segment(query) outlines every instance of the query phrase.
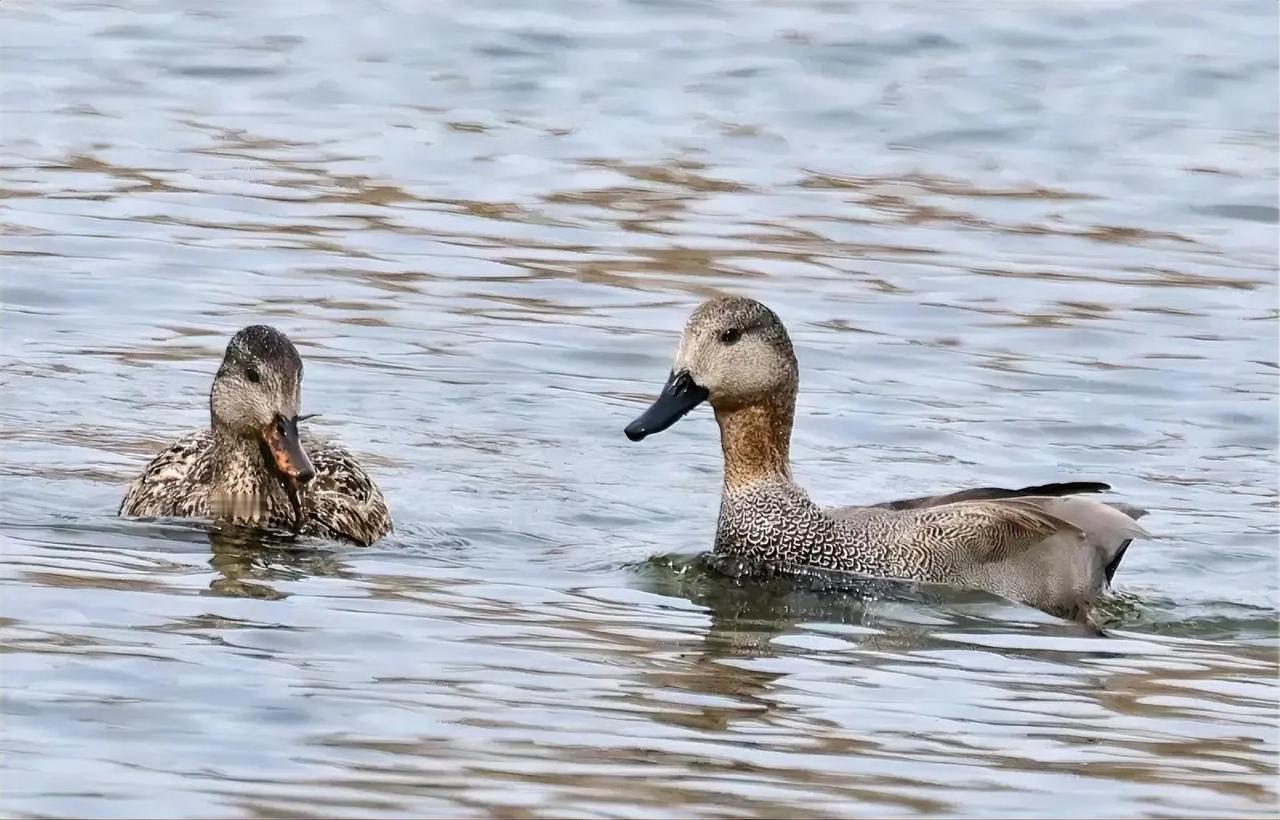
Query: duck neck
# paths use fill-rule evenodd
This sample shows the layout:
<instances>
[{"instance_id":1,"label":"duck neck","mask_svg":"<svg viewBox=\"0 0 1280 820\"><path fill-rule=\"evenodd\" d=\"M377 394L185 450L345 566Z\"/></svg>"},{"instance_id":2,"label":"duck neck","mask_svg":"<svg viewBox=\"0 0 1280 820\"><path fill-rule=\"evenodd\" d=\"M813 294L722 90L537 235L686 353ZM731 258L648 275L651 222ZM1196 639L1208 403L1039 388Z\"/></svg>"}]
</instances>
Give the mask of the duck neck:
<instances>
[{"instance_id":1,"label":"duck neck","mask_svg":"<svg viewBox=\"0 0 1280 820\"><path fill-rule=\"evenodd\" d=\"M249 492L263 490L272 486L274 477L265 463L258 440L240 436L215 424L212 428L213 440L213 459L214 483L224 491Z\"/></svg>"},{"instance_id":2,"label":"duck neck","mask_svg":"<svg viewBox=\"0 0 1280 820\"><path fill-rule=\"evenodd\" d=\"M727 410L716 407L715 414L720 430L724 464L724 483L727 490L767 477L782 477L790 482L789 446L794 414L795 395L771 397L762 402Z\"/></svg>"},{"instance_id":3,"label":"duck neck","mask_svg":"<svg viewBox=\"0 0 1280 820\"><path fill-rule=\"evenodd\" d=\"M213 472L210 499L210 510L217 518L254 525L263 525L272 521L275 512L288 503L282 483L266 465L259 443L254 439L242 437L215 425L213 431L212 466Z\"/></svg>"}]
</instances>

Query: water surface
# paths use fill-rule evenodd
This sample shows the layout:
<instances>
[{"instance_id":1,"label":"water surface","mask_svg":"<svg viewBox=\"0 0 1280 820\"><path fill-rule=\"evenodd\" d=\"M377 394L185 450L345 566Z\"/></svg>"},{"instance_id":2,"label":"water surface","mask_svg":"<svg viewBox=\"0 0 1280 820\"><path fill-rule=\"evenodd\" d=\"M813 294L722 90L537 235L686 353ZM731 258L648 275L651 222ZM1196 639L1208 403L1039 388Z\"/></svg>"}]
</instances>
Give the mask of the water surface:
<instances>
[{"instance_id":1,"label":"water surface","mask_svg":"<svg viewBox=\"0 0 1280 820\"><path fill-rule=\"evenodd\" d=\"M595 2L90 2L7 0L0 9L0 253L3 257L0 383L0 640L3 646L0 809L6 816L1075 816L1273 816L1277 767L1277 13L1275 3ZM984 595L731 586L689 563L711 541L720 485L715 426L704 408L664 435L632 446L620 431L660 387L687 311L717 291L752 295L775 307L793 333L803 372L793 452L797 476L822 503L851 503L977 484L1103 479L1150 512L1156 539L1133 548L1118 576L1113 631L1107 638ZM116 520L122 487L165 442L206 422L208 384L229 335L262 320L291 334L307 362L304 409L366 459L397 515L397 533L369 550L251 538L189 524Z\"/></svg>"}]
</instances>

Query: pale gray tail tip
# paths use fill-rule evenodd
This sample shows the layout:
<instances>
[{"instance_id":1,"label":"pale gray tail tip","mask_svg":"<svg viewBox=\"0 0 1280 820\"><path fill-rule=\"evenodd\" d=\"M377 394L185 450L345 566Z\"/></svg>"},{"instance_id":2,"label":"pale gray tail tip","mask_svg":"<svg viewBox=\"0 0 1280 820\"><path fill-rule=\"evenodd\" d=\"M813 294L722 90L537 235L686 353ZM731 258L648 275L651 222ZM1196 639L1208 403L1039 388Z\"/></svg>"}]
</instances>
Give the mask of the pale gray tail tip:
<instances>
[{"instance_id":1,"label":"pale gray tail tip","mask_svg":"<svg viewBox=\"0 0 1280 820\"><path fill-rule=\"evenodd\" d=\"M1149 514L1147 510L1139 507L1121 502L1107 502L1109 506L1121 512L1136 521Z\"/></svg>"}]
</instances>

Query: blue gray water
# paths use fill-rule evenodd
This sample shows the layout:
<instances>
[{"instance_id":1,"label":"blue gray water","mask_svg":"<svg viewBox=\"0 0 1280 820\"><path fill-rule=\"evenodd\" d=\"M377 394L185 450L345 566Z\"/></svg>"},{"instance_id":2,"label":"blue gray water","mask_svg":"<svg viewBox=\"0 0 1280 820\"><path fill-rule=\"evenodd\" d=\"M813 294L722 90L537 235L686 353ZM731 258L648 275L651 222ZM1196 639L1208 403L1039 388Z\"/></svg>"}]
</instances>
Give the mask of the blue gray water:
<instances>
[{"instance_id":1,"label":"blue gray water","mask_svg":"<svg viewBox=\"0 0 1280 820\"><path fill-rule=\"evenodd\" d=\"M259 2L6 0L0 8L0 343L0 812L7 816L1111 816L1274 816L1277 764L1277 5L1267 0L1205 3L715 2ZM797 476L822 503L850 503L975 484L1101 479L1150 512L1156 539L1133 549L1118 576L1113 635L1103 638L985 595L825 594L780 583L738 589L690 565L712 536L720 477L715 427L705 408L662 436L632 446L620 431L660 387L688 310L717 291L751 295L775 307L794 334L803 371L794 450ZM366 458L399 518L396 535L365 551L326 543L240 542L192 524L117 521L122 487L164 442L207 421L206 390L228 336L264 319L293 336L307 362L303 409Z\"/></svg>"}]
</instances>

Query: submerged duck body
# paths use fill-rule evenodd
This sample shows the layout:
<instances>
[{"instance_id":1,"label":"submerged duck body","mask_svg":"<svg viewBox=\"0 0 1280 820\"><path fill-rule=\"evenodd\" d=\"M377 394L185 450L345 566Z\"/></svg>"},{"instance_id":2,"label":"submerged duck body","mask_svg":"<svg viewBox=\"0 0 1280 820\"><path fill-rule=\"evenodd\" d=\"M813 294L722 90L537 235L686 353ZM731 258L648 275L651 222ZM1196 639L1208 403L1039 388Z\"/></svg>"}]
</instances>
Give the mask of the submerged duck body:
<instances>
[{"instance_id":1,"label":"submerged duck body","mask_svg":"<svg viewBox=\"0 0 1280 820\"><path fill-rule=\"evenodd\" d=\"M211 422L209 429L191 432L160 452L128 488L119 510L120 516L206 518L246 526L284 530L300 534L370 544L391 530L391 518L380 490L352 454L339 444L298 431L302 362L292 343L279 331L267 326L251 326L237 333L230 342L210 394Z\"/></svg>"},{"instance_id":2,"label":"submerged duck body","mask_svg":"<svg viewBox=\"0 0 1280 820\"><path fill-rule=\"evenodd\" d=\"M691 316L680 343L671 375L658 400L625 430L635 441L666 429L704 400L711 402L720 431L724 465L724 481L714 552L776 567L800 566L852 572L877 577L940 583L989 591L1060 615L1079 616L1107 587L1131 540L1148 536L1135 521L1144 511L1105 503L1080 495L1110 489L1106 484L1075 482L1014 489L983 488L866 506L823 509L791 477L789 447L798 383L798 366L789 336L776 314L757 301L725 296L702 304Z\"/></svg>"}]
</instances>

